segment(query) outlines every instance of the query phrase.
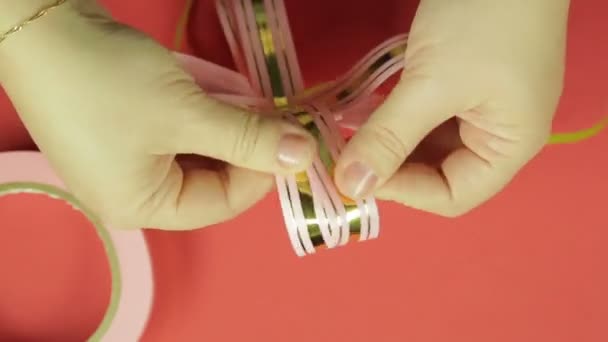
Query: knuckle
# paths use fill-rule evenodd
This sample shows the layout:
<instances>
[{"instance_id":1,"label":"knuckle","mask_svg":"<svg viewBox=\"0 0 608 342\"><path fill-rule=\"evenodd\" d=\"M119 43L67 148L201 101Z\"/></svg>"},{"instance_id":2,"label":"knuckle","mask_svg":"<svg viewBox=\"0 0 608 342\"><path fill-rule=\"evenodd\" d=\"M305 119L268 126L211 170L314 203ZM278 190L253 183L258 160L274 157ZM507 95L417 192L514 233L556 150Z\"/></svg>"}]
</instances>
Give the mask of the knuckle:
<instances>
[{"instance_id":1,"label":"knuckle","mask_svg":"<svg viewBox=\"0 0 608 342\"><path fill-rule=\"evenodd\" d=\"M392 129L383 125L374 125L369 127L367 134L368 133L372 141L375 142L374 151L375 154L382 154L378 157L393 162L397 162L401 163L407 155L409 155L413 149L405 143L397 133Z\"/></svg>"},{"instance_id":2,"label":"knuckle","mask_svg":"<svg viewBox=\"0 0 608 342\"><path fill-rule=\"evenodd\" d=\"M157 225L178 222L180 217L179 209L180 207L180 195L182 194L184 183L184 174L182 169L175 163L171 163L167 173L149 186L144 187L151 190L147 192L142 191L136 200L135 199L129 202L134 203L134 207L131 213L135 213L137 218L137 224L147 227L152 227Z\"/></svg>"},{"instance_id":3,"label":"knuckle","mask_svg":"<svg viewBox=\"0 0 608 342\"><path fill-rule=\"evenodd\" d=\"M230 159L242 163L246 163L250 161L253 156L259 140L263 126L263 121L261 117L243 112L242 114L237 114L243 116L239 121L242 123L235 129L233 143Z\"/></svg>"}]
</instances>

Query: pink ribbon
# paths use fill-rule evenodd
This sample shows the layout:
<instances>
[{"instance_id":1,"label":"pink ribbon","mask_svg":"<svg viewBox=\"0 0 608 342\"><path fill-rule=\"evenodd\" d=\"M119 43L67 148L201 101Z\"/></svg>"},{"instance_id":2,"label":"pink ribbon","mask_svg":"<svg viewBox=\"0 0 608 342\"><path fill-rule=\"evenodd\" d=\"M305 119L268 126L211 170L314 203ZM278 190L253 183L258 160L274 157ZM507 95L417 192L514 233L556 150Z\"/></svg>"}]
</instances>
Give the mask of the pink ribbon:
<instances>
[{"instance_id":1,"label":"pink ribbon","mask_svg":"<svg viewBox=\"0 0 608 342\"><path fill-rule=\"evenodd\" d=\"M356 130L383 101L383 96L377 93L378 88L402 69L404 64L403 53L406 42L406 35L399 35L388 40L374 49L344 75L323 85L322 89L311 91L305 89L283 2L278 0L217 0L219 16L238 71L233 71L190 56L177 55L184 66L208 94L230 104L265 113L280 113L297 123L294 112L298 110L308 112L320 134L320 142L326 146L333 162L337 159L345 143L340 129ZM288 235L295 252L300 256L315 253L319 244L331 248L346 244L355 232L361 240L377 238L379 231L379 217L377 207L373 197L351 203L340 194L333 183L332 170L327 168L320 154L305 175L300 175L310 188L312 200L307 212L305 207L302 187L296 176L285 177L277 176L277 186ZM281 96L276 96L277 80L271 80L273 70L275 76L280 75ZM317 229L323 239L322 243L313 240L310 229ZM277 99L286 101L284 106L277 105ZM269 49L274 53L269 61ZM353 225L359 225L358 230L353 231Z\"/></svg>"}]
</instances>

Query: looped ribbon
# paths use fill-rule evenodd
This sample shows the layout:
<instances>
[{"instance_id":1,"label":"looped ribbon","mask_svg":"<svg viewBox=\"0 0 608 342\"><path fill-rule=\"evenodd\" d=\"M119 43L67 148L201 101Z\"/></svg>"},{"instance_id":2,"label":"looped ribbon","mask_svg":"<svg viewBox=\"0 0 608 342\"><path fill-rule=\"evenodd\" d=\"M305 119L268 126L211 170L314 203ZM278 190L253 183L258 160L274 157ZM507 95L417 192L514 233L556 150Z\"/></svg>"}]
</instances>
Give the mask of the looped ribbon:
<instances>
[{"instance_id":1,"label":"looped ribbon","mask_svg":"<svg viewBox=\"0 0 608 342\"><path fill-rule=\"evenodd\" d=\"M340 128L356 130L384 98L376 93L380 86L403 69L407 35L398 35L377 46L344 75L321 86L306 89L290 30L284 2L280 0L217 0L218 14L239 75L228 75L231 71L223 70L225 85L207 91L214 97L225 102L261 112L279 115L306 128L318 141L319 151L310 168L304 172L291 176L276 176L276 182L289 238L295 253L299 256L315 253L318 249L338 247L356 239L360 241L377 238L379 234L379 212L374 198L353 200L340 194L333 182L334 164L346 144ZM186 68L192 73L194 60ZM187 64L188 57L182 56L182 61Z\"/></svg>"}]
</instances>

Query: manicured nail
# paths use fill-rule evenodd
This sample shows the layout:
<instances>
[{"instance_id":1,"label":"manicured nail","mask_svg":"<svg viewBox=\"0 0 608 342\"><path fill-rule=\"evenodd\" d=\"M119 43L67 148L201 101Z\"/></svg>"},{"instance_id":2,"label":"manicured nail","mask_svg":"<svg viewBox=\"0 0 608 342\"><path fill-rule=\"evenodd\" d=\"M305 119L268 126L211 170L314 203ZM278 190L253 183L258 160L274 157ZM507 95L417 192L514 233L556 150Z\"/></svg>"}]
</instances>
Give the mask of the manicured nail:
<instances>
[{"instance_id":1,"label":"manicured nail","mask_svg":"<svg viewBox=\"0 0 608 342\"><path fill-rule=\"evenodd\" d=\"M299 135L291 134L287 134L280 139L277 158L280 165L285 168L290 169L296 168L304 163L310 158L311 148L309 139Z\"/></svg>"},{"instance_id":2,"label":"manicured nail","mask_svg":"<svg viewBox=\"0 0 608 342\"><path fill-rule=\"evenodd\" d=\"M347 196L358 199L368 196L373 190L378 180L378 178L370 168L359 162L354 162L345 169L343 176L345 188L343 190Z\"/></svg>"}]
</instances>

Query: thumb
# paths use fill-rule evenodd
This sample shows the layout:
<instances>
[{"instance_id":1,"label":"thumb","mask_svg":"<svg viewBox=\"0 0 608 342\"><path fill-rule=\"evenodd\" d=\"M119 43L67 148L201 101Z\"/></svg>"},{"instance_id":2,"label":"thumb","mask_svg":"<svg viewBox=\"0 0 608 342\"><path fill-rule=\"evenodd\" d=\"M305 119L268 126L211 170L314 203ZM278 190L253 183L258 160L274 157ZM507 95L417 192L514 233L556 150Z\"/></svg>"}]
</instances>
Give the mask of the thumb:
<instances>
[{"instance_id":1,"label":"thumb","mask_svg":"<svg viewBox=\"0 0 608 342\"><path fill-rule=\"evenodd\" d=\"M236 166L262 172L282 174L295 173L306 169L312 162L316 145L314 139L304 128L293 125L282 118L266 116L251 112L220 102L201 93L195 95L195 99L180 113L181 119L175 121L176 137L171 137L167 143L169 151L164 151L169 154L195 154L221 160Z\"/></svg>"},{"instance_id":2,"label":"thumb","mask_svg":"<svg viewBox=\"0 0 608 342\"><path fill-rule=\"evenodd\" d=\"M404 77L394 89L386 100L357 132L348 143L342 153L336 165L335 181L341 192L347 196L357 199L365 197L371 194L394 174L422 140L429 133L452 115L456 109L454 105L455 101L445 96L448 92L444 91L445 86L440 82L429 79L417 79L410 77Z\"/></svg>"}]
</instances>

